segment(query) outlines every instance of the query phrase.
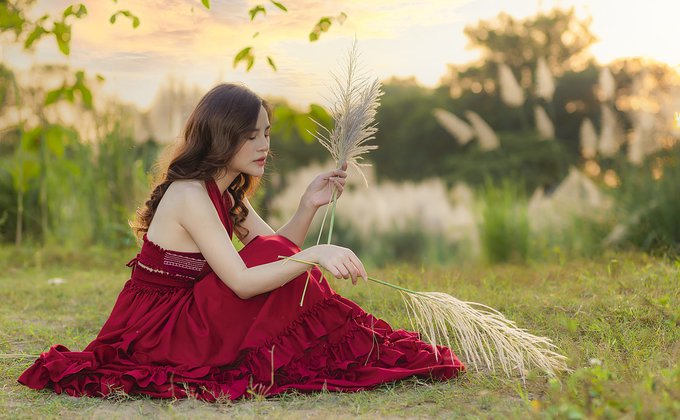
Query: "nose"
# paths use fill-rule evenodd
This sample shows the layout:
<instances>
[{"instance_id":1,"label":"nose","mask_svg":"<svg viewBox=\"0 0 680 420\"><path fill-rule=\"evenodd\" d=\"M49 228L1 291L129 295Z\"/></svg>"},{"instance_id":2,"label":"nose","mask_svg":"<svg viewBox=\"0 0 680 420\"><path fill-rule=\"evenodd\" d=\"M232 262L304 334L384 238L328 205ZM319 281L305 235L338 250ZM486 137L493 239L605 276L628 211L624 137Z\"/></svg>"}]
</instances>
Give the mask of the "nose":
<instances>
[{"instance_id":1,"label":"nose","mask_svg":"<svg viewBox=\"0 0 680 420\"><path fill-rule=\"evenodd\" d=\"M263 151L265 151L269 149L269 145L270 143L269 139L265 136L262 136L264 140L264 141L260 143L258 150Z\"/></svg>"}]
</instances>

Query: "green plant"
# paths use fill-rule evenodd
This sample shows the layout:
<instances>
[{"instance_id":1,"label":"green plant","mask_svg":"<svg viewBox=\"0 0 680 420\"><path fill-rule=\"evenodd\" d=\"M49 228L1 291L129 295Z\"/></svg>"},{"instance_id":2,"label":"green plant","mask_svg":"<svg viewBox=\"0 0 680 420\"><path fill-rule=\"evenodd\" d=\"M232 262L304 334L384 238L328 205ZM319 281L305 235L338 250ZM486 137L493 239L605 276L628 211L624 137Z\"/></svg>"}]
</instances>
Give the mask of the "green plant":
<instances>
[{"instance_id":1,"label":"green plant","mask_svg":"<svg viewBox=\"0 0 680 420\"><path fill-rule=\"evenodd\" d=\"M489 263L510 262L526 262L529 252L529 240L530 234L527 210L527 202L521 186L515 182L504 180L499 185L495 185L487 179L486 185L482 192L480 236L482 252Z\"/></svg>"},{"instance_id":2,"label":"green plant","mask_svg":"<svg viewBox=\"0 0 680 420\"><path fill-rule=\"evenodd\" d=\"M623 241L633 245L647 252L658 252L675 256L680 255L680 199L677 182L680 178L680 144L676 143L675 146L648 157L644 164L640 168L624 163L618 171L621 177L621 187L616 196L619 205L622 209L619 216L626 231L625 237Z\"/></svg>"}]
</instances>

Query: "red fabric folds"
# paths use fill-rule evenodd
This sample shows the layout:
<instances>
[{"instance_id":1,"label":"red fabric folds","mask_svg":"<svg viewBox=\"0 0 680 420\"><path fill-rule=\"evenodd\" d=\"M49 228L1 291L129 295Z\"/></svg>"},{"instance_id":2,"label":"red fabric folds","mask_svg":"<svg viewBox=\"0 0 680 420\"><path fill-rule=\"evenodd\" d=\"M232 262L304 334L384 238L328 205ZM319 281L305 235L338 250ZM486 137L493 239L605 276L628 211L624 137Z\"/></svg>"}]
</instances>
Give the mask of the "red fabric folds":
<instances>
[{"instance_id":1,"label":"red fabric folds","mask_svg":"<svg viewBox=\"0 0 680 420\"><path fill-rule=\"evenodd\" d=\"M302 274L279 289L245 300L238 298L211 270L200 254L165 250L145 238L140 254L129 263L133 268L132 276L125 284L107 321L98 335L82 352L73 352L60 345L53 346L20 376L19 382L34 389L48 388L74 396L105 396L114 391L168 398L192 396L209 401L222 397L234 399L254 393L270 395L293 389L304 391L323 390L356 391L415 375L444 380L455 376L465 368L448 347L439 347L437 356L431 346L420 340L417 333L393 329L385 322L365 312L353 302L335 293L317 268L313 268L303 307L299 305L307 274ZM278 255L293 255L301 250L283 235L257 236L239 252L248 267L278 260ZM228 195L221 195L213 180L206 180L208 192L230 237L233 230L228 214Z\"/></svg>"}]
</instances>

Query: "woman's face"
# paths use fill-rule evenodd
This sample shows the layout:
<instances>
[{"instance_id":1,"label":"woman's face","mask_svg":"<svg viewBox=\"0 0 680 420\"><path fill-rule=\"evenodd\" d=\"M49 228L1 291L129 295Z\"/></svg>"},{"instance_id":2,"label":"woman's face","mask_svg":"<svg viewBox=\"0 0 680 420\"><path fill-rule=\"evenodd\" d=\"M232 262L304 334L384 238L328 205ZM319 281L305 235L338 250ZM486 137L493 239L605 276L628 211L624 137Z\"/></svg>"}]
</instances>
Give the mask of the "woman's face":
<instances>
[{"instance_id":1,"label":"woman's face","mask_svg":"<svg viewBox=\"0 0 680 420\"><path fill-rule=\"evenodd\" d=\"M238 173L242 173L253 176L260 177L264 174L265 162L269 151L270 141L269 137L270 133L270 125L268 116L264 107L261 107L256 125L255 130L246 134L246 139L239 150L233 158L229 170Z\"/></svg>"}]
</instances>

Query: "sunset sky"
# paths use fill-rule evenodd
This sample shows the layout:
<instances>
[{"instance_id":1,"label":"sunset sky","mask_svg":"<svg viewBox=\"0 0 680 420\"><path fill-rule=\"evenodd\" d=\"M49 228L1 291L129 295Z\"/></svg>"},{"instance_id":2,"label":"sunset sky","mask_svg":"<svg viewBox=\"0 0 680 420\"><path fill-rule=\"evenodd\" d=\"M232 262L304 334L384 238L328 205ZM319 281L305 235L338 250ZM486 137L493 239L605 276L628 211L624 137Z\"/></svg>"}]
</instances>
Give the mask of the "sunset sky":
<instances>
[{"instance_id":1,"label":"sunset sky","mask_svg":"<svg viewBox=\"0 0 680 420\"><path fill-rule=\"evenodd\" d=\"M42 40L33 55L29 55L3 41L1 59L19 71L36 62L68 62L72 67L103 75L106 79L104 90L141 107L149 107L159 86L171 76L206 90L219 81L240 81L266 97L283 97L295 105L304 106L311 102L322 102L330 80L330 71L337 69L356 34L366 72L381 78L414 76L424 86L435 86L444 74L448 63L462 64L478 58L479 52L467 50L463 27L483 19L489 19L504 11L519 19L556 6L568 7L574 5L580 17L592 15L592 31L600 40L590 49L598 61L604 63L626 56L643 56L666 62L680 70L680 54L677 44L680 40L680 2L649 0L642 2L598 1L476 0L432 0L426 1L380 0L313 1L309 0L281 0L290 9L287 14L265 1L212 0L212 10L205 10L199 0L85 1L89 14L85 19L75 21L71 57L65 58L60 55L53 39ZM321 16L334 16L344 12L349 16L342 26L336 24L315 43L308 42L308 33ZM235 70L231 65L237 51L248 45L253 45L258 60L250 72L245 72L243 64ZM74 1L54 0L38 0L31 15L37 16L46 12L57 14ZM136 29L123 17L113 26L108 21L109 15L120 9L129 9L141 19L141 25ZM268 12L249 23L248 9L256 4L265 4ZM273 57L279 69L276 73L263 60L268 54Z\"/></svg>"}]
</instances>

